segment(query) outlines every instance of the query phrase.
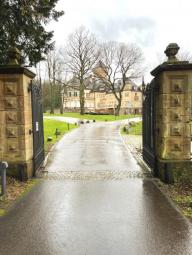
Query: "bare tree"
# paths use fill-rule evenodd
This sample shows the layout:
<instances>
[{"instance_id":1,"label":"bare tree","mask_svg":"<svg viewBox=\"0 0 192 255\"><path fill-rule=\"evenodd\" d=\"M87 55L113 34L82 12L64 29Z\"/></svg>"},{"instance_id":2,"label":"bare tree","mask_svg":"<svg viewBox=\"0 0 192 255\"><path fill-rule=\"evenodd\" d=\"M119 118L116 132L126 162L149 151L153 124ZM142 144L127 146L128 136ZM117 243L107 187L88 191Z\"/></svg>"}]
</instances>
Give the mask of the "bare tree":
<instances>
[{"instance_id":1,"label":"bare tree","mask_svg":"<svg viewBox=\"0 0 192 255\"><path fill-rule=\"evenodd\" d=\"M79 80L79 88L80 94L79 92L80 102L80 112L83 116L84 112L85 97L84 93L85 87L85 80L90 74L99 57L99 53L96 39L94 35L89 32L85 27L81 26L73 33L69 36L65 51L63 55L65 59L65 63L67 67L67 71L71 72L75 78Z\"/></svg>"},{"instance_id":2,"label":"bare tree","mask_svg":"<svg viewBox=\"0 0 192 255\"><path fill-rule=\"evenodd\" d=\"M192 60L192 53L186 50L182 49L181 49L178 54L178 57L177 57L179 61L189 61L191 64Z\"/></svg>"},{"instance_id":3,"label":"bare tree","mask_svg":"<svg viewBox=\"0 0 192 255\"><path fill-rule=\"evenodd\" d=\"M48 76L50 87L50 102L51 106L50 113L52 114L54 113L55 105L55 90L56 84L59 85L59 93L61 98L61 87L60 89L61 82L58 82L62 80L63 64L59 52L55 49L54 49L47 54L46 59L46 63ZM60 109L61 113L63 113L62 108L61 106ZM61 103L60 101L60 105L62 104L62 100L60 97Z\"/></svg>"},{"instance_id":4,"label":"bare tree","mask_svg":"<svg viewBox=\"0 0 192 255\"><path fill-rule=\"evenodd\" d=\"M101 59L104 66L105 75L101 75L99 78L104 82L109 91L113 93L117 101L116 114L119 115L122 99L122 93L124 89L126 84L128 80L138 79L142 74L143 68L142 70L143 56L141 49L134 45L115 42L106 42L101 47ZM120 81L120 83L117 82Z\"/></svg>"},{"instance_id":5,"label":"bare tree","mask_svg":"<svg viewBox=\"0 0 192 255\"><path fill-rule=\"evenodd\" d=\"M63 114L64 112L64 106L65 94L67 94L67 89L72 87L70 85L71 80L69 78L67 72L66 72L62 74L62 78L61 76L58 76L57 80L56 78L56 82L59 86L60 103L60 113ZM65 68L62 69L65 70Z\"/></svg>"}]
</instances>

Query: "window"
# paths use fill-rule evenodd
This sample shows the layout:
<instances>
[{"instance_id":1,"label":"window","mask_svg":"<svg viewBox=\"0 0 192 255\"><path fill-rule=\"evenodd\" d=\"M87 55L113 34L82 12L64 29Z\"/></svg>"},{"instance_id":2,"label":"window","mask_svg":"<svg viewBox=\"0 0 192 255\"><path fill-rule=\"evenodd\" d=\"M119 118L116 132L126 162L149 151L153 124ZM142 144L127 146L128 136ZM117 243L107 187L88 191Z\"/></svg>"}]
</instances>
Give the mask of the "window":
<instances>
[{"instance_id":1,"label":"window","mask_svg":"<svg viewBox=\"0 0 192 255\"><path fill-rule=\"evenodd\" d=\"M71 97L72 95L72 93L70 92L68 92L68 96Z\"/></svg>"},{"instance_id":2,"label":"window","mask_svg":"<svg viewBox=\"0 0 192 255\"><path fill-rule=\"evenodd\" d=\"M76 92L74 92L74 96L77 97L78 95L78 93Z\"/></svg>"},{"instance_id":3,"label":"window","mask_svg":"<svg viewBox=\"0 0 192 255\"><path fill-rule=\"evenodd\" d=\"M137 93L135 93L134 98L135 101L138 101L139 99L139 95L138 97Z\"/></svg>"}]
</instances>

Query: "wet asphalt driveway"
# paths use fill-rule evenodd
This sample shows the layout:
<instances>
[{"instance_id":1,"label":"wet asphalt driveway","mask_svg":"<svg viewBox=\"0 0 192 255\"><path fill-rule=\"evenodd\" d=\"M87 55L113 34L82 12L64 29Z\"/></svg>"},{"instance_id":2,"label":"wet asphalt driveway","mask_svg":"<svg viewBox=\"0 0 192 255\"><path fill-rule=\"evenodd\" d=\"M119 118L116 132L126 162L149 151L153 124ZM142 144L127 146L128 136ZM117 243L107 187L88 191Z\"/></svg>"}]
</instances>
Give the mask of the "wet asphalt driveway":
<instances>
[{"instance_id":1,"label":"wet asphalt driveway","mask_svg":"<svg viewBox=\"0 0 192 255\"><path fill-rule=\"evenodd\" d=\"M120 137L117 124L96 124L83 126L64 137L53 150L47 168L49 172L41 183L37 186L14 207L5 217L0 219L0 255L42 255L153 255L176 254L181 255L192 254L192 234L191 226L169 203L152 182L150 178L146 178L132 156L127 150Z\"/></svg>"},{"instance_id":2,"label":"wet asphalt driveway","mask_svg":"<svg viewBox=\"0 0 192 255\"><path fill-rule=\"evenodd\" d=\"M60 141L53 151L48 163L47 170L50 172L79 171L104 171L108 170L119 171L140 171L139 167L126 149L126 148L119 133L119 127L118 123L92 123L90 124L85 124L78 129L68 135Z\"/></svg>"}]
</instances>

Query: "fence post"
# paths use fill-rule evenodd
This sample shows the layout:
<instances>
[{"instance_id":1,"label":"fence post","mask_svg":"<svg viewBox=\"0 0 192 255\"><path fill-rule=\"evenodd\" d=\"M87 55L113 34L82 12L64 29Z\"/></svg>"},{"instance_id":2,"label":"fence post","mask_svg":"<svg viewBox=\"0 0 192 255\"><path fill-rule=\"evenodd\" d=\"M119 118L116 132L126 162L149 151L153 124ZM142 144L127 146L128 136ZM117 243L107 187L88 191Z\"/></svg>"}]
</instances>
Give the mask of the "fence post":
<instances>
[{"instance_id":1,"label":"fence post","mask_svg":"<svg viewBox=\"0 0 192 255\"><path fill-rule=\"evenodd\" d=\"M1 180L1 191L0 195L3 196L5 194L6 190L6 170L8 166L8 163L6 162L0 162L0 166Z\"/></svg>"}]
</instances>

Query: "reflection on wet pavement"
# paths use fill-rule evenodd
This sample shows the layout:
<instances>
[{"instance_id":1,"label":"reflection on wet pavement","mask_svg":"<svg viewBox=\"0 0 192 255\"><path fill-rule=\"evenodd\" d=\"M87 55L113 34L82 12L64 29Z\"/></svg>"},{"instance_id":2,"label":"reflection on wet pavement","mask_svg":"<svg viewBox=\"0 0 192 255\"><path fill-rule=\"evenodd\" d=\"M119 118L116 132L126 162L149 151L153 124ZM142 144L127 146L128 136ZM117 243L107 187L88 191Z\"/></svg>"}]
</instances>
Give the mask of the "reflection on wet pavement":
<instances>
[{"instance_id":1,"label":"reflection on wet pavement","mask_svg":"<svg viewBox=\"0 0 192 255\"><path fill-rule=\"evenodd\" d=\"M189 225L167 201L150 180L134 179L114 181L45 181L34 190L12 211L2 220L0 220L0 254L4 255L9 254L21 255L32 254L43 254L47 255L52 254L58 255L62 254L73 255L89 254L94 255L128 255L138 255L142 254L146 255L179 254L191 254L192 246L192 242L191 229Z\"/></svg>"},{"instance_id":2,"label":"reflection on wet pavement","mask_svg":"<svg viewBox=\"0 0 192 255\"><path fill-rule=\"evenodd\" d=\"M118 171L125 171L129 170L134 171L140 171L140 168L127 150L125 145L122 141L122 139L119 133L119 127L118 123L95 123L87 124L82 126L78 129L64 137L53 150L46 170L50 172L67 171L98 171L96 170L103 171L107 170Z\"/></svg>"},{"instance_id":3,"label":"reflection on wet pavement","mask_svg":"<svg viewBox=\"0 0 192 255\"><path fill-rule=\"evenodd\" d=\"M90 126L82 127L65 137L55 148L48 166L49 171L42 182L26 196L4 217L0 219L0 255L6 255L115 255L192 255L192 232L191 225L177 212L149 178L144 174L132 156L126 149L119 135L117 124L97 124Z\"/></svg>"}]
</instances>

